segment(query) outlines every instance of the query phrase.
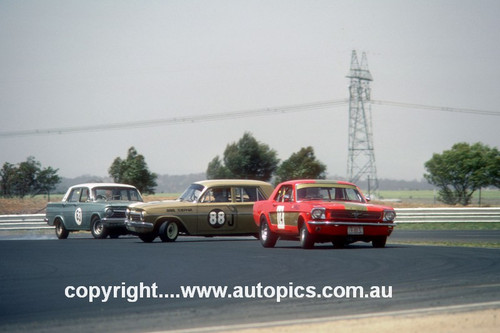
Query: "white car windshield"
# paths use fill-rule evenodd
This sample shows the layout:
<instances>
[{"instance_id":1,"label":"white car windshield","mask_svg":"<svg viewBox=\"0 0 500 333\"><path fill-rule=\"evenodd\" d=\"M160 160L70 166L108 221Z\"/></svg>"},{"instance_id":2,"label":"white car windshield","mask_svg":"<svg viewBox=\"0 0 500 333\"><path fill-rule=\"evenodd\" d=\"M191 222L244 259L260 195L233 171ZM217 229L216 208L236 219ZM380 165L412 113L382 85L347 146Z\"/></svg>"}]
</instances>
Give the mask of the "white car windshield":
<instances>
[{"instance_id":1,"label":"white car windshield","mask_svg":"<svg viewBox=\"0 0 500 333\"><path fill-rule=\"evenodd\" d=\"M116 201L144 201L139 193L135 188L121 187L98 187L93 189L94 196L95 200Z\"/></svg>"}]
</instances>

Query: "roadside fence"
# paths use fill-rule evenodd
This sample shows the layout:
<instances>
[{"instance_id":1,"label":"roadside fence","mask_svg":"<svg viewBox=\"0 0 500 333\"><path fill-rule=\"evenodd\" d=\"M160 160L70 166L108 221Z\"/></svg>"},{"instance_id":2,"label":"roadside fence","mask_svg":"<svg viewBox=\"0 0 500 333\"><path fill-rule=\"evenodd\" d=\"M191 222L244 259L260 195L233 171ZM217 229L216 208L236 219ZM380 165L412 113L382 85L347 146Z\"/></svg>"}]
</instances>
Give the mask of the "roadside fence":
<instances>
[{"instance_id":1,"label":"roadside fence","mask_svg":"<svg viewBox=\"0 0 500 333\"><path fill-rule=\"evenodd\" d=\"M396 217L395 221L397 224L416 223L483 223L500 222L500 207L486 208L454 208L396 208ZM11 215L0 215L0 231L13 230L30 230L53 229L55 226L48 226L44 219L46 214L34 214L18 215L15 214Z\"/></svg>"},{"instance_id":2,"label":"roadside fence","mask_svg":"<svg viewBox=\"0 0 500 333\"><path fill-rule=\"evenodd\" d=\"M12 215L0 215L0 231L15 230L30 230L53 229L55 226L48 226L44 219L46 214L28 214L20 215L14 214Z\"/></svg>"}]
</instances>

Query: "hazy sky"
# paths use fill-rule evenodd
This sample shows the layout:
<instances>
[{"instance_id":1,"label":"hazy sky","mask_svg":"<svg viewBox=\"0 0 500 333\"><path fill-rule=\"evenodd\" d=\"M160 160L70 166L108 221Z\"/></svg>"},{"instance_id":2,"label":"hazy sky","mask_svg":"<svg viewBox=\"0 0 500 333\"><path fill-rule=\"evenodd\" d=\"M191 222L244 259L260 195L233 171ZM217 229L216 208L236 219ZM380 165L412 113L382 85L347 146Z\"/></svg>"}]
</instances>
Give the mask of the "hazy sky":
<instances>
[{"instance_id":1,"label":"hazy sky","mask_svg":"<svg viewBox=\"0 0 500 333\"><path fill-rule=\"evenodd\" d=\"M330 176L346 176L348 131L348 105L266 116L168 124L139 128L27 136L1 136L9 131L77 127L233 112L348 98L349 72L352 50L367 53L368 65L374 80L371 84L373 100L499 112L500 42L500 1L385 0L371 1L296 0L144 1L105 0L15 1L0 0L0 163L18 163L33 155L44 166L58 167L60 176L73 177L85 174L107 177L107 171L115 157L125 158L129 147L134 146L145 158L151 171L169 175L202 172L216 155L222 155L227 144L238 141L247 130L258 140L275 149L282 161L305 146L313 146L318 159L325 163ZM458 142L481 142L499 148L500 116L379 105L372 105L375 154L379 178L422 179L425 161Z\"/></svg>"}]
</instances>

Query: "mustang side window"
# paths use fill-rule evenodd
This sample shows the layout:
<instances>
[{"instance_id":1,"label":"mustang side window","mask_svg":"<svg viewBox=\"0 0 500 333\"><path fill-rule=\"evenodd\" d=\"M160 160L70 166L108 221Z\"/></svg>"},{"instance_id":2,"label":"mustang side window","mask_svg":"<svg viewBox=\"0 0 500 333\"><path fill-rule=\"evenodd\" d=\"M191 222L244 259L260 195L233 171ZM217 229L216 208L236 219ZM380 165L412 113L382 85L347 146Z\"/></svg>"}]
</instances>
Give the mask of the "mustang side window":
<instances>
[{"instance_id":1,"label":"mustang side window","mask_svg":"<svg viewBox=\"0 0 500 333\"><path fill-rule=\"evenodd\" d=\"M280 202L289 202L293 201L293 189L291 186L285 185L287 186L283 186L279 191L275 199L275 201Z\"/></svg>"}]
</instances>

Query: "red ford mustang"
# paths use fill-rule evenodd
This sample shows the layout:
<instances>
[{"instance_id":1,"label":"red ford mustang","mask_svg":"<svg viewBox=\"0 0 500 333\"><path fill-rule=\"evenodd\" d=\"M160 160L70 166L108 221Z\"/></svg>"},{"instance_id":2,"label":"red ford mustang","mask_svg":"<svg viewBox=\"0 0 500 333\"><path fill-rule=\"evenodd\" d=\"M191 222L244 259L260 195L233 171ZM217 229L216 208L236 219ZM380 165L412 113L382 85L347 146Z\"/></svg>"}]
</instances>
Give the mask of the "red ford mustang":
<instances>
[{"instance_id":1,"label":"red ford mustang","mask_svg":"<svg viewBox=\"0 0 500 333\"><path fill-rule=\"evenodd\" d=\"M253 210L254 221L259 226L261 243L265 247L274 247L278 239L299 240L303 248L312 248L315 242L332 242L335 248L340 248L347 244L359 241L372 242L373 247L380 248L385 247L387 238L393 230L396 213L391 207L368 204L360 189L354 184L342 181L320 180L293 180L279 184L269 199L255 203Z\"/></svg>"}]
</instances>

